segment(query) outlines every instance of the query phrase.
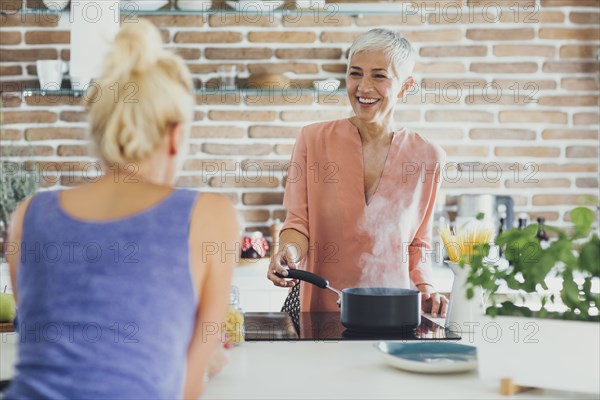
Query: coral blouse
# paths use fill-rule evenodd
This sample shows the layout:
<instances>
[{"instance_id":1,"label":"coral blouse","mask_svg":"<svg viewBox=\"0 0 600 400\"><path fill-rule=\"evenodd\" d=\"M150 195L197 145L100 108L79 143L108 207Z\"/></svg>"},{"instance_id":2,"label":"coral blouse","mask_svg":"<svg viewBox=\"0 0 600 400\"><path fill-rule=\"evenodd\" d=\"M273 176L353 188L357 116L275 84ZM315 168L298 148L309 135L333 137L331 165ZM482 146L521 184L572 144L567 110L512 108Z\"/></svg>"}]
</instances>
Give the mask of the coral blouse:
<instances>
[{"instance_id":1,"label":"coral blouse","mask_svg":"<svg viewBox=\"0 0 600 400\"><path fill-rule=\"evenodd\" d=\"M295 229L309 238L309 250L298 267L323 276L336 289L355 287L397 287L408 288L412 285L431 284L431 236L432 216L445 154L439 146L431 143L418 134L406 128L395 131L377 189L367 205L365 198L362 143L358 128L346 119L308 125L303 128L295 144L286 182L284 201L287 213L283 229ZM338 311L337 296L332 292L304 282L301 286L301 311L325 312Z\"/></svg>"}]
</instances>

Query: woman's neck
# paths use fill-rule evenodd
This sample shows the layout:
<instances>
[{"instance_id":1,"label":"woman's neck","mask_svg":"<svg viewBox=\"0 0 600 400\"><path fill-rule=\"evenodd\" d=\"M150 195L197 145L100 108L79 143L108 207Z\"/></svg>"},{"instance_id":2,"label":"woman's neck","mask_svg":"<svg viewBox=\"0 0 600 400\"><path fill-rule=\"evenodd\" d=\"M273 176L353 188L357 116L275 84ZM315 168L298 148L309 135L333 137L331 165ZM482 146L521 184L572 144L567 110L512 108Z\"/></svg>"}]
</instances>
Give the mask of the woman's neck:
<instances>
[{"instance_id":1,"label":"woman's neck","mask_svg":"<svg viewBox=\"0 0 600 400\"><path fill-rule=\"evenodd\" d=\"M391 119L380 122L366 122L362 121L356 117L351 117L350 122L358 128L363 143L377 142L381 140L390 139L396 129L395 122Z\"/></svg>"}]
</instances>

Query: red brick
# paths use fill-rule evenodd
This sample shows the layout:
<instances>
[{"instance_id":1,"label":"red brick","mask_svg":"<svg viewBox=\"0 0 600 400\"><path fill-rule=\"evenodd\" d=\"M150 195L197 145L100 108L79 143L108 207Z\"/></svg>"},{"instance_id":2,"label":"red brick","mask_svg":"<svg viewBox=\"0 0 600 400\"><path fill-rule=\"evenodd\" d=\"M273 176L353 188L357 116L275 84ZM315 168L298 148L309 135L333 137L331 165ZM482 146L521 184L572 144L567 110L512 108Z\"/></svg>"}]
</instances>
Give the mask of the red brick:
<instances>
[{"instance_id":1,"label":"red brick","mask_svg":"<svg viewBox=\"0 0 600 400\"><path fill-rule=\"evenodd\" d=\"M539 105L546 106L574 107L579 107L594 106L598 105L598 96L541 96L538 101Z\"/></svg>"},{"instance_id":2,"label":"red brick","mask_svg":"<svg viewBox=\"0 0 600 400\"><path fill-rule=\"evenodd\" d=\"M251 193L244 193L242 196L242 200L243 204L248 205L273 205L271 204L281 205L283 202L283 193L279 192L255 192Z\"/></svg>"},{"instance_id":3,"label":"red brick","mask_svg":"<svg viewBox=\"0 0 600 400\"><path fill-rule=\"evenodd\" d=\"M600 123L600 115L599 113L587 112L580 112L582 113L577 113L573 115L573 123L576 125L592 125L596 124L596 125Z\"/></svg>"},{"instance_id":4,"label":"red brick","mask_svg":"<svg viewBox=\"0 0 600 400\"><path fill-rule=\"evenodd\" d=\"M70 44L70 31L28 31L25 36L25 40L27 44Z\"/></svg>"},{"instance_id":5,"label":"red brick","mask_svg":"<svg viewBox=\"0 0 600 400\"><path fill-rule=\"evenodd\" d=\"M346 73L347 68L347 64L329 64L325 63L321 65L321 67L324 72L341 73Z\"/></svg>"},{"instance_id":6,"label":"red brick","mask_svg":"<svg viewBox=\"0 0 600 400\"><path fill-rule=\"evenodd\" d=\"M593 0L541 0L541 7L563 7L565 6L570 7L596 7L599 5Z\"/></svg>"},{"instance_id":7,"label":"red brick","mask_svg":"<svg viewBox=\"0 0 600 400\"><path fill-rule=\"evenodd\" d=\"M240 32L179 32L175 35L174 42L177 43L231 43L240 42L244 39Z\"/></svg>"},{"instance_id":8,"label":"red brick","mask_svg":"<svg viewBox=\"0 0 600 400\"><path fill-rule=\"evenodd\" d=\"M583 29L561 28L541 28L539 32L539 36L541 39L562 40L579 40L583 41L588 40L600 40L600 32L597 28Z\"/></svg>"},{"instance_id":9,"label":"red brick","mask_svg":"<svg viewBox=\"0 0 600 400\"><path fill-rule=\"evenodd\" d=\"M184 162L183 170L188 171L204 171L210 174L220 174L225 171L230 172L235 171L237 164L239 163L233 160L221 159L209 159L205 158L199 159L188 159Z\"/></svg>"},{"instance_id":10,"label":"red brick","mask_svg":"<svg viewBox=\"0 0 600 400\"><path fill-rule=\"evenodd\" d=\"M13 108L20 107L21 103L22 103L20 95L4 94L4 92L1 96L1 103L2 107L11 108Z\"/></svg>"},{"instance_id":11,"label":"red brick","mask_svg":"<svg viewBox=\"0 0 600 400\"><path fill-rule=\"evenodd\" d=\"M56 49L46 49L42 48L30 49L8 49L4 48L0 50L0 59L3 62L13 62L34 61L48 59L58 59L58 53Z\"/></svg>"},{"instance_id":12,"label":"red brick","mask_svg":"<svg viewBox=\"0 0 600 400\"><path fill-rule=\"evenodd\" d=\"M248 40L251 42L258 42L265 43L263 42L280 43L312 43L316 41L317 37L314 32L283 32L263 31L258 32L248 32Z\"/></svg>"},{"instance_id":13,"label":"red brick","mask_svg":"<svg viewBox=\"0 0 600 400\"><path fill-rule=\"evenodd\" d=\"M584 12L572 12L568 15L571 22L579 24L596 24L596 25L600 24L600 13Z\"/></svg>"},{"instance_id":14,"label":"red brick","mask_svg":"<svg viewBox=\"0 0 600 400\"><path fill-rule=\"evenodd\" d=\"M253 28L260 27L273 27L277 25L277 19L268 14L262 15L249 15L243 13L235 14L217 13L209 17L209 27L239 27L248 26Z\"/></svg>"},{"instance_id":15,"label":"red brick","mask_svg":"<svg viewBox=\"0 0 600 400\"><path fill-rule=\"evenodd\" d=\"M330 9L316 15L316 19L314 13L303 13L300 17L286 18L283 19L283 26L287 28L320 27L326 27L328 28L344 26L351 26L353 19L349 16L341 15Z\"/></svg>"},{"instance_id":16,"label":"red brick","mask_svg":"<svg viewBox=\"0 0 600 400\"><path fill-rule=\"evenodd\" d=\"M2 129L1 131L0 129L1 135L0 140L7 141L16 141L21 139L22 138L22 134L20 130L16 129Z\"/></svg>"},{"instance_id":17,"label":"red brick","mask_svg":"<svg viewBox=\"0 0 600 400\"><path fill-rule=\"evenodd\" d=\"M534 38L535 34L534 30L531 28L516 28L512 29L467 29L466 34L466 38L472 40L494 41L497 40L530 40Z\"/></svg>"},{"instance_id":18,"label":"red brick","mask_svg":"<svg viewBox=\"0 0 600 400\"><path fill-rule=\"evenodd\" d=\"M583 195L570 195L560 194L552 194L534 195L531 203L535 206L567 205L581 205L582 200L584 201L593 198L597 198L597 196Z\"/></svg>"},{"instance_id":19,"label":"red brick","mask_svg":"<svg viewBox=\"0 0 600 400\"><path fill-rule=\"evenodd\" d=\"M219 155L250 155L254 156L271 154L272 146L268 144L233 144L211 143L206 143L202 145L201 150L205 153Z\"/></svg>"},{"instance_id":20,"label":"red brick","mask_svg":"<svg viewBox=\"0 0 600 400\"><path fill-rule=\"evenodd\" d=\"M521 129L471 129L470 134L470 138L476 140L535 140L536 136L535 131L531 130Z\"/></svg>"},{"instance_id":21,"label":"red brick","mask_svg":"<svg viewBox=\"0 0 600 400\"><path fill-rule=\"evenodd\" d=\"M576 178L576 186L582 188L598 188L598 178L587 177L583 177L581 178Z\"/></svg>"},{"instance_id":22,"label":"red brick","mask_svg":"<svg viewBox=\"0 0 600 400\"><path fill-rule=\"evenodd\" d=\"M298 121L315 122L333 120L349 117L349 112L341 110L297 110L293 111L282 111L279 118L283 121Z\"/></svg>"},{"instance_id":23,"label":"red brick","mask_svg":"<svg viewBox=\"0 0 600 400\"><path fill-rule=\"evenodd\" d=\"M553 58L555 55L555 49L553 46L531 45L495 45L493 51L494 55L502 57L506 56L511 57L515 56L532 57L540 57Z\"/></svg>"},{"instance_id":24,"label":"red brick","mask_svg":"<svg viewBox=\"0 0 600 400\"><path fill-rule=\"evenodd\" d=\"M186 60L196 60L200 58L201 54L201 50L196 48L170 48L169 50Z\"/></svg>"},{"instance_id":25,"label":"red brick","mask_svg":"<svg viewBox=\"0 0 600 400\"><path fill-rule=\"evenodd\" d=\"M446 153L450 157L485 157L489 155L489 148L486 146L472 146L462 145L458 146L448 145L442 145L442 147Z\"/></svg>"},{"instance_id":26,"label":"red brick","mask_svg":"<svg viewBox=\"0 0 600 400\"><path fill-rule=\"evenodd\" d=\"M62 105L79 105L83 104L84 98L72 95L39 95L35 94L37 95L25 96L24 99L28 106L33 106L50 107Z\"/></svg>"},{"instance_id":27,"label":"red brick","mask_svg":"<svg viewBox=\"0 0 600 400\"><path fill-rule=\"evenodd\" d=\"M554 73L596 73L600 70L599 66L597 62L545 62L543 65L543 72Z\"/></svg>"},{"instance_id":28,"label":"red brick","mask_svg":"<svg viewBox=\"0 0 600 400\"><path fill-rule=\"evenodd\" d=\"M440 62L428 63L421 63L417 62L415 65L414 72L423 74L430 73L461 73L466 72L465 66L461 63Z\"/></svg>"},{"instance_id":29,"label":"red brick","mask_svg":"<svg viewBox=\"0 0 600 400\"><path fill-rule=\"evenodd\" d=\"M31 123L51 123L56 121L57 117L55 113L44 111L30 111L6 112L5 110L4 115L3 123L6 124Z\"/></svg>"},{"instance_id":30,"label":"red brick","mask_svg":"<svg viewBox=\"0 0 600 400\"><path fill-rule=\"evenodd\" d=\"M419 15L404 14L402 15L364 15L360 18L356 18L355 21L356 26L363 27L379 27L383 25L388 26L394 26L421 25L424 21L424 17ZM440 1L435 3L439 5ZM411 4L415 4L412 1Z\"/></svg>"},{"instance_id":31,"label":"red brick","mask_svg":"<svg viewBox=\"0 0 600 400\"><path fill-rule=\"evenodd\" d=\"M502 157L524 157L535 158L542 157L540 158L551 157L558 157L560 154L560 148L556 147L543 146L529 147L522 147L508 146L506 147L496 147L495 151L495 155Z\"/></svg>"},{"instance_id":32,"label":"red brick","mask_svg":"<svg viewBox=\"0 0 600 400\"><path fill-rule=\"evenodd\" d=\"M462 38L462 32L457 29L450 29L448 30L439 30L417 31L402 31L403 35L411 42L441 42L460 41Z\"/></svg>"},{"instance_id":33,"label":"red brick","mask_svg":"<svg viewBox=\"0 0 600 400\"><path fill-rule=\"evenodd\" d=\"M512 63L472 63L470 69L471 72L484 73L535 73L537 70L537 63L527 62L518 63L514 62Z\"/></svg>"},{"instance_id":34,"label":"red brick","mask_svg":"<svg viewBox=\"0 0 600 400\"><path fill-rule=\"evenodd\" d=\"M483 111L475 111L453 110L429 110L431 111L426 111L425 116L427 121L437 122L452 121L460 121L483 122L493 122L493 115L491 112Z\"/></svg>"},{"instance_id":35,"label":"red brick","mask_svg":"<svg viewBox=\"0 0 600 400\"><path fill-rule=\"evenodd\" d=\"M301 127L280 126L272 125L260 125L256 126L249 127L249 136L252 138L296 138L301 128Z\"/></svg>"},{"instance_id":36,"label":"red brick","mask_svg":"<svg viewBox=\"0 0 600 400\"><path fill-rule=\"evenodd\" d=\"M564 45L560 47L560 58L575 58L590 59L594 58L597 50L597 46L589 45Z\"/></svg>"},{"instance_id":37,"label":"red brick","mask_svg":"<svg viewBox=\"0 0 600 400\"><path fill-rule=\"evenodd\" d=\"M499 86L502 90L506 90L520 93L527 96L533 96L539 90L557 89L557 85L555 81L551 80L536 80L532 79L524 80L511 79L513 80L494 79L493 82L494 84Z\"/></svg>"},{"instance_id":38,"label":"red brick","mask_svg":"<svg viewBox=\"0 0 600 400\"><path fill-rule=\"evenodd\" d=\"M568 90L585 91L596 91L600 90L600 86L596 78L588 77L590 78L561 78L561 87Z\"/></svg>"},{"instance_id":39,"label":"red brick","mask_svg":"<svg viewBox=\"0 0 600 400\"><path fill-rule=\"evenodd\" d=\"M22 70L21 66L17 65L0 65L0 76L18 75L22 75Z\"/></svg>"},{"instance_id":40,"label":"red brick","mask_svg":"<svg viewBox=\"0 0 600 400\"><path fill-rule=\"evenodd\" d=\"M62 121L71 122L83 122L87 121L87 113L82 111L64 111L60 113L60 118Z\"/></svg>"},{"instance_id":41,"label":"red brick","mask_svg":"<svg viewBox=\"0 0 600 400\"><path fill-rule=\"evenodd\" d=\"M526 188L530 189L545 188L568 188L572 185L570 179L564 178L544 179L540 179L535 178L526 181L524 180L517 181L509 180L504 181L507 188Z\"/></svg>"},{"instance_id":42,"label":"red brick","mask_svg":"<svg viewBox=\"0 0 600 400\"><path fill-rule=\"evenodd\" d=\"M277 58L286 59L339 59L342 55L342 50L338 48L287 48L285 49L278 49L274 52Z\"/></svg>"},{"instance_id":43,"label":"red brick","mask_svg":"<svg viewBox=\"0 0 600 400\"><path fill-rule=\"evenodd\" d=\"M202 27L204 23L204 19L203 15L158 15L154 16L146 16L143 18L147 19L155 25L159 27Z\"/></svg>"},{"instance_id":44,"label":"red brick","mask_svg":"<svg viewBox=\"0 0 600 400\"><path fill-rule=\"evenodd\" d=\"M16 13L12 14L3 15L1 20L3 28L10 27L53 27L57 26L60 19L60 15L47 13L31 14Z\"/></svg>"},{"instance_id":45,"label":"red brick","mask_svg":"<svg viewBox=\"0 0 600 400\"><path fill-rule=\"evenodd\" d=\"M279 179L273 176L258 176L256 177L247 175L237 176L228 176L212 177L209 182L210 187L225 188L257 188L261 187L268 188L274 188L279 186Z\"/></svg>"},{"instance_id":46,"label":"red brick","mask_svg":"<svg viewBox=\"0 0 600 400\"><path fill-rule=\"evenodd\" d=\"M266 92L262 92L255 95L248 95L245 99L245 104L252 106L289 106L312 105L313 101L313 97L309 94L302 94L307 92L298 89L290 88L280 92L274 93Z\"/></svg>"},{"instance_id":47,"label":"red brick","mask_svg":"<svg viewBox=\"0 0 600 400\"><path fill-rule=\"evenodd\" d=\"M266 48L206 48L205 53L205 57L208 59L224 59L228 60L235 59L266 59L271 58L273 52L272 49Z\"/></svg>"},{"instance_id":48,"label":"red brick","mask_svg":"<svg viewBox=\"0 0 600 400\"><path fill-rule=\"evenodd\" d=\"M499 121L503 123L527 123L536 122L558 124L566 124L568 117L566 113L555 111L501 111L499 114Z\"/></svg>"},{"instance_id":49,"label":"red brick","mask_svg":"<svg viewBox=\"0 0 600 400\"><path fill-rule=\"evenodd\" d=\"M437 46L433 47L421 47L419 54L422 57L481 57L487 55L487 47L483 46Z\"/></svg>"},{"instance_id":50,"label":"red brick","mask_svg":"<svg viewBox=\"0 0 600 400\"><path fill-rule=\"evenodd\" d=\"M274 175L275 171L286 171L290 163L290 160L278 160L270 159L266 160L246 160L242 162L241 166L243 171L258 172L256 173L266 174L269 176Z\"/></svg>"},{"instance_id":51,"label":"red brick","mask_svg":"<svg viewBox=\"0 0 600 400\"><path fill-rule=\"evenodd\" d=\"M16 45L21 43L21 33L19 32L3 32L3 33L0 37L0 45Z\"/></svg>"},{"instance_id":52,"label":"red brick","mask_svg":"<svg viewBox=\"0 0 600 400\"><path fill-rule=\"evenodd\" d=\"M545 129L542 133L542 138L548 140L566 140L571 139L594 140L598 140L598 130L563 130Z\"/></svg>"},{"instance_id":53,"label":"red brick","mask_svg":"<svg viewBox=\"0 0 600 400\"><path fill-rule=\"evenodd\" d=\"M583 172L598 172L598 166L595 164L593 164L569 163L571 164L538 164L539 172L546 173L544 172L555 173L570 173L568 174Z\"/></svg>"},{"instance_id":54,"label":"red brick","mask_svg":"<svg viewBox=\"0 0 600 400\"><path fill-rule=\"evenodd\" d=\"M275 111L265 111L251 110L247 111L225 110L213 110L209 112L208 116L210 120L225 121L271 121L275 120L276 116L277 115Z\"/></svg>"},{"instance_id":55,"label":"red brick","mask_svg":"<svg viewBox=\"0 0 600 400\"><path fill-rule=\"evenodd\" d=\"M241 127L231 126L224 126L204 125L199 126L192 126L191 131L191 138L241 138L245 136L245 129Z\"/></svg>"},{"instance_id":56,"label":"red brick","mask_svg":"<svg viewBox=\"0 0 600 400\"><path fill-rule=\"evenodd\" d=\"M264 73L279 74L290 72L298 74L314 74L318 73L318 65L313 63L289 62L291 63L274 63L252 64L248 64L248 69L251 74L260 74Z\"/></svg>"},{"instance_id":57,"label":"red brick","mask_svg":"<svg viewBox=\"0 0 600 400\"><path fill-rule=\"evenodd\" d=\"M598 158L598 146L568 146L566 149L566 156L569 158Z\"/></svg>"},{"instance_id":58,"label":"red brick","mask_svg":"<svg viewBox=\"0 0 600 400\"><path fill-rule=\"evenodd\" d=\"M86 156L91 156L92 152L89 145L59 145L56 153L60 156L70 157L71 156L77 156L81 157Z\"/></svg>"},{"instance_id":59,"label":"red brick","mask_svg":"<svg viewBox=\"0 0 600 400\"><path fill-rule=\"evenodd\" d=\"M30 128L25 131L25 138L30 141L41 140L65 140L74 139L81 140L86 138L85 129L81 128L77 128L59 127L55 128L47 127L45 128Z\"/></svg>"},{"instance_id":60,"label":"red brick","mask_svg":"<svg viewBox=\"0 0 600 400\"><path fill-rule=\"evenodd\" d=\"M12 157L10 156L19 157L44 156L50 156L54 154L53 148L49 146L41 146L19 145L2 145L2 155L5 157Z\"/></svg>"}]
</instances>

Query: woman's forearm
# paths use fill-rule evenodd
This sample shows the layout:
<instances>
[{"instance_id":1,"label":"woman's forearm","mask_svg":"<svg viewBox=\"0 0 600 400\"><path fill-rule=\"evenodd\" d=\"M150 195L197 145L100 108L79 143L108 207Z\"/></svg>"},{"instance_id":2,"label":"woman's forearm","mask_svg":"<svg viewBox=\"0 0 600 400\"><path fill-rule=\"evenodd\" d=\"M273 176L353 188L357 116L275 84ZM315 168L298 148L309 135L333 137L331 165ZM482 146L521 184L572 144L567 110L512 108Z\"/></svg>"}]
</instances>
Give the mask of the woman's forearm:
<instances>
[{"instance_id":1,"label":"woman's forearm","mask_svg":"<svg viewBox=\"0 0 600 400\"><path fill-rule=\"evenodd\" d=\"M279 239L279 247L280 251L286 248L286 247L290 250L293 257L293 261L296 263L303 259L307 252L308 251L309 243L308 237L298 231L294 229L286 229L281 232Z\"/></svg>"}]
</instances>

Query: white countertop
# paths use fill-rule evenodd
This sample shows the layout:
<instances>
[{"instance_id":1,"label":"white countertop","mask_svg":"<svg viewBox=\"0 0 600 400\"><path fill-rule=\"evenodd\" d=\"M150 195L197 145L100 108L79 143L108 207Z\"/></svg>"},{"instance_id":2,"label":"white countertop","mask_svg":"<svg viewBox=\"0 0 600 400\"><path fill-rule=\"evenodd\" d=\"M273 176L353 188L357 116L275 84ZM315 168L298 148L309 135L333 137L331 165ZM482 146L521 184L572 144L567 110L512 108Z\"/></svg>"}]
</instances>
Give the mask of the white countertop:
<instances>
[{"instance_id":1,"label":"white countertop","mask_svg":"<svg viewBox=\"0 0 600 400\"><path fill-rule=\"evenodd\" d=\"M208 384L203 399L398 399L402 398L421 399L507 399L499 394L499 383L479 381L476 371L456 374L422 374L403 371L387 366L374 346L374 342L263 342L245 343L230 351L230 361L223 371ZM586 398L595 399L594 395L536 389L515 395L515 399Z\"/></svg>"}]
</instances>

